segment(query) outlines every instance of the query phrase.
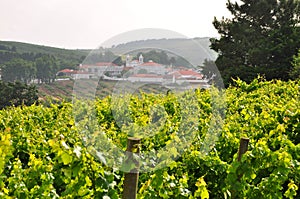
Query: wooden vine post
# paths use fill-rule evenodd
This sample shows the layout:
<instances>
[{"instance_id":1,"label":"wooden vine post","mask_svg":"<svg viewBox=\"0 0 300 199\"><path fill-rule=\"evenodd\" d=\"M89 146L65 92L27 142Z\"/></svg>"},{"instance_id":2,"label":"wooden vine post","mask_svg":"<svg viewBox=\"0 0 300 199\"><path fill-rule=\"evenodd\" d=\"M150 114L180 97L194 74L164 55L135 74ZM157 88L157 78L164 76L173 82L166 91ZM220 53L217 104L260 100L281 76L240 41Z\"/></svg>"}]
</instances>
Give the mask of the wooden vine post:
<instances>
[{"instance_id":1,"label":"wooden vine post","mask_svg":"<svg viewBox=\"0 0 300 199\"><path fill-rule=\"evenodd\" d=\"M238 151L238 162L240 162L242 158L243 154L245 154L247 151L248 150L249 138L241 138L240 141L240 143ZM232 196L232 198L238 198L237 195L236 190L232 189L234 190L231 190ZM239 174L238 177L237 181L240 182L240 180L243 174Z\"/></svg>"},{"instance_id":2,"label":"wooden vine post","mask_svg":"<svg viewBox=\"0 0 300 199\"><path fill-rule=\"evenodd\" d=\"M249 138L241 138L240 140L240 144L238 152L238 161L240 162L243 155L243 154L247 152L248 148Z\"/></svg>"},{"instance_id":3,"label":"wooden vine post","mask_svg":"<svg viewBox=\"0 0 300 199\"><path fill-rule=\"evenodd\" d=\"M139 151L140 140L141 142L140 138L128 137L127 142L127 147L126 152L127 150L127 155L126 159L127 163L132 163L132 161L135 165L135 168L131 169L128 173L125 173L124 184L123 196L121 197L124 199L136 199L137 190L139 174L139 164L138 160L135 160L133 156L133 153L139 154L140 150Z\"/></svg>"},{"instance_id":4,"label":"wooden vine post","mask_svg":"<svg viewBox=\"0 0 300 199\"><path fill-rule=\"evenodd\" d=\"M240 162L242 158L243 154L245 154L247 152L248 148L249 138L241 138L240 140L240 144L238 152L238 161ZM244 174L240 174L239 176L238 174L238 180L240 183L240 180L243 175Z\"/></svg>"}]
</instances>

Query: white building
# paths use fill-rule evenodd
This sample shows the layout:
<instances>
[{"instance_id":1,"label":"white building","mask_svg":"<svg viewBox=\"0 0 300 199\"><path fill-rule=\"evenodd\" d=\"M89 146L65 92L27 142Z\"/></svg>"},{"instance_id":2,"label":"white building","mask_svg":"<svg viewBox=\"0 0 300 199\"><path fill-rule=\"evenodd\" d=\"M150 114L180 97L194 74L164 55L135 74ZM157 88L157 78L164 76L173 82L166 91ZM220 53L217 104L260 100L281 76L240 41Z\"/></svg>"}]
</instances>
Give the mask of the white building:
<instances>
[{"instance_id":1,"label":"white building","mask_svg":"<svg viewBox=\"0 0 300 199\"><path fill-rule=\"evenodd\" d=\"M80 71L89 72L87 73L92 73L99 77L103 77L104 75L117 76L121 75L122 71L124 67L125 66L119 66L113 63L109 62L101 62L91 65L82 65L78 68L80 68Z\"/></svg>"},{"instance_id":2,"label":"white building","mask_svg":"<svg viewBox=\"0 0 300 199\"><path fill-rule=\"evenodd\" d=\"M175 83L179 85L183 85L183 84L187 83L189 88L197 88L202 87L200 88L205 88L209 87L208 80L203 78L205 77L201 74L193 70L189 69L185 69L183 70L179 70L171 72L164 76L164 80L163 81L164 85L174 84Z\"/></svg>"},{"instance_id":3,"label":"white building","mask_svg":"<svg viewBox=\"0 0 300 199\"><path fill-rule=\"evenodd\" d=\"M60 71L56 74L58 77L61 76L69 77L75 79L86 79L93 78L95 74L83 71L81 71L70 69L64 69Z\"/></svg>"},{"instance_id":4,"label":"white building","mask_svg":"<svg viewBox=\"0 0 300 199\"><path fill-rule=\"evenodd\" d=\"M142 64L137 65L134 69L135 74L139 73L154 74L161 75L165 75L167 71L166 67L164 65L157 63L156 63L151 60L150 61Z\"/></svg>"},{"instance_id":5,"label":"white building","mask_svg":"<svg viewBox=\"0 0 300 199\"><path fill-rule=\"evenodd\" d=\"M129 77L128 78L129 81L134 82L139 82L156 83L162 83L163 79L163 76L152 74L135 74Z\"/></svg>"},{"instance_id":6,"label":"white building","mask_svg":"<svg viewBox=\"0 0 300 199\"><path fill-rule=\"evenodd\" d=\"M142 54L141 53L138 60L131 60L131 59L130 55L127 55L126 58L126 67L135 67L139 65L144 63L144 59Z\"/></svg>"}]
</instances>

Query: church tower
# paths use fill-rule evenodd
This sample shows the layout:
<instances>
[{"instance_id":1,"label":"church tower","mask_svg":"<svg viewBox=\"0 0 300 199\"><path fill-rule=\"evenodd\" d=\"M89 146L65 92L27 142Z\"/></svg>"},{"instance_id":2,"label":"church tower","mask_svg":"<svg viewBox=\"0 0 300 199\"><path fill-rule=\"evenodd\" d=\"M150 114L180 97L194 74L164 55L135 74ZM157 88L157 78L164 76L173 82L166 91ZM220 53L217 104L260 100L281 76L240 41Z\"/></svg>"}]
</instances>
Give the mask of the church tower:
<instances>
[{"instance_id":1,"label":"church tower","mask_svg":"<svg viewBox=\"0 0 300 199\"><path fill-rule=\"evenodd\" d=\"M131 62L130 57L129 53L126 57L126 66L130 66L130 60Z\"/></svg>"},{"instance_id":2,"label":"church tower","mask_svg":"<svg viewBox=\"0 0 300 199\"><path fill-rule=\"evenodd\" d=\"M143 64L144 63L143 59L144 59L142 54L140 54L139 59L139 64Z\"/></svg>"}]
</instances>

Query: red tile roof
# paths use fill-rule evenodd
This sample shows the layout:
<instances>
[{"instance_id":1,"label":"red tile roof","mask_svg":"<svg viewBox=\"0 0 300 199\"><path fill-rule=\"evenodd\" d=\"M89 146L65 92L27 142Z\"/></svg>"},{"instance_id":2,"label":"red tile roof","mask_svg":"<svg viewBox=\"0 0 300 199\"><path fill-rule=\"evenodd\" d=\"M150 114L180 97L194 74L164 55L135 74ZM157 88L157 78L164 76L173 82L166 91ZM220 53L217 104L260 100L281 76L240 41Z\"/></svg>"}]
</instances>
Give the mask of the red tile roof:
<instances>
[{"instance_id":1,"label":"red tile roof","mask_svg":"<svg viewBox=\"0 0 300 199\"><path fill-rule=\"evenodd\" d=\"M64 69L58 72L65 73L73 73L74 71L75 70L68 69Z\"/></svg>"},{"instance_id":2,"label":"red tile roof","mask_svg":"<svg viewBox=\"0 0 300 199\"><path fill-rule=\"evenodd\" d=\"M117 65L111 62L99 62L94 65L98 66L117 66Z\"/></svg>"},{"instance_id":3,"label":"red tile roof","mask_svg":"<svg viewBox=\"0 0 300 199\"><path fill-rule=\"evenodd\" d=\"M127 66L122 69L124 70L131 70L135 67Z\"/></svg>"},{"instance_id":4,"label":"red tile roof","mask_svg":"<svg viewBox=\"0 0 300 199\"><path fill-rule=\"evenodd\" d=\"M201 78L202 80L203 76L203 75L196 72L192 70L178 70L180 71L175 71L171 73L172 75L179 76L179 75L182 76L189 76L199 78Z\"/></svg>"},{"instance_id":5,"label":"red tile roof","mask_svg":"<svg viewBox=\"0 0 300 199\"><path fill-rule=\"evenodd\" d=\"M70 69L64 69L60 71L59 72L59 73L63 73L76 74L91 74L91 73L83 71L79 71Z\"/></svg>"},{"instance_id":6,"label":"red tile roof","mask_svg":"<svg viewBox=\"0 0 300 199\"><path fill-rule=\"evenodd\" d=\"M154 67L160 66L158 67L164 66L160 64L152 61L148 61L150 62L146 62L140 65L141 66L156 66Z\"/></svg>"}]
</instances>

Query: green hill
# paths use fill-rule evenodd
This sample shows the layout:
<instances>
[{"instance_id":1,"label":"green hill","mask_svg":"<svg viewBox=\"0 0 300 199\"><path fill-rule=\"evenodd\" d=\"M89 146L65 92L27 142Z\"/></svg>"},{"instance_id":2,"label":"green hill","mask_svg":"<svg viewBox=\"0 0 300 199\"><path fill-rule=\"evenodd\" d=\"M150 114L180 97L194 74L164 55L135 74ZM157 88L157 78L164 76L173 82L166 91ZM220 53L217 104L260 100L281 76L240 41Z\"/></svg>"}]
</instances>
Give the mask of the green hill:
<instances>
[{"instance_id":1,"label":"green hill","mask_svg":"<svg viewBox=\"0 0 300 199\"><path fill-rule=\"evenodd\" d=\"M201 65L205 59L215 60L217 54L209 48L210 42L208 37L204 38L184 39L153 39L137 41L134 41L118 45L111 48L104 50L109 50L118 55L125 54L132 51L141 51L146 48L160 49L171 53L175 51L178 55L186 59L191 61L195 65ZM92 49L66 49L46 46L26 43L11 41L0 41L0 51L6 51L12 53L21 53L48 54L52 55L61 60L83 60L83 57L87 56Z\"/></svg>"},{"instance_id":2,"label":"green hill","mask_svg":"<svg viewBox=\"0 0 300 199\"><path fill-rule=\"evenodd\" d=\"M90 50L72 50L59 48L46 46L33 44L19 42L11 41L0 41L0 47L2 47L2 51L5 50L5 46L8 50L5 51L9 51L12 52L11 48L12 49L14 48L16 49L15 53L30 53L39 54L37 53L44 54L49 54L54 56L59 59L78 60L82 57L87 55L88 54Z\"/></svg>"},{"instance_id":3,"label":"green hill","mask_svg":"<svg viewBox=\"0 0 300 199\"><path fill-rule=\"evenodd\" d=\"M203 38L185 39L155 39L136 41L130 42L123 44L117 45L110 49L113 53L118 54L125 54L131 51L135 51L140 52L144 50L142 49L148 48L159 49L167 51L166 52L175 53L185 59L190 61L194 65L201 65L205 59L211 60L215 60L217 56L217 53L210 49L210 42L208 36Z\"/></svg>"}]
</instances>

